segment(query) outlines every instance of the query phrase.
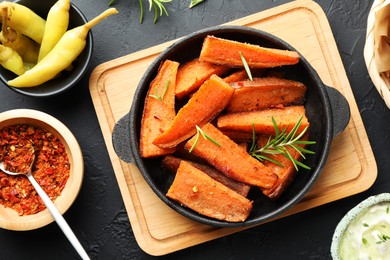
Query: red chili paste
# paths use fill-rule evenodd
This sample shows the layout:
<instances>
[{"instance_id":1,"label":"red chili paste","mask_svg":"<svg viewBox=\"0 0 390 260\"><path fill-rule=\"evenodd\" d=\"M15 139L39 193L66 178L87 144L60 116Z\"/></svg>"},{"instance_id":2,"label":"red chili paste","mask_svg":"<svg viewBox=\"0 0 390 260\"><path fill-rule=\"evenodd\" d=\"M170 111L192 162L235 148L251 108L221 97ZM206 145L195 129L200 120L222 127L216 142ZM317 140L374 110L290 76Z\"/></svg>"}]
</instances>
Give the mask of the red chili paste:
<instances>
[{"instance_id":1,"label":"red chili paste","mask_svg":"<svg viewBox=\"0 0 390 260\"><path fill-rule=\"evenodd\" d=\"M0 160L6 164L7 170L24 173L30 168L30 164L32 160L32 151L35 155L35 161L32 167L32 174L35 179L52 200L55 200L61 193L69 177L70 171L70 163L64 146L57 136L44 129L27 125L14 125L3 128L0 132ZM0 170L0 204L13 209L20 215L28 215L38 213L46 208L36 191L27 178L23 175L13 176L6 174Z\"/></svg>"}]
</instances>

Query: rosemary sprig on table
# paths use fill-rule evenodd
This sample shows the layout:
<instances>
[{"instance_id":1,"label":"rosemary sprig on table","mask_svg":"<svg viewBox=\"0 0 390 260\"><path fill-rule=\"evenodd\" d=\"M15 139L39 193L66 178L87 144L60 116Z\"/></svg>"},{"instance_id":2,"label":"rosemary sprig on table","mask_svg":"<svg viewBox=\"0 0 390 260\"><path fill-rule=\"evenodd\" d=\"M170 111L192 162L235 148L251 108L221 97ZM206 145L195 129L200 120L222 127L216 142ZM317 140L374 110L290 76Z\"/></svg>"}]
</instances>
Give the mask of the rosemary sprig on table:
<instances>
[{"instance_id":1,"label":"rosemary sprig on table","mask_svg":"<svg viewBox=\"0 0 390 260\"><path fill-rule=\"evenodd\" d=\"M191 0L191 2L189 6L189 8L191 8L205 1L206 0Z\"/></svg>"},{"instance_id":2,"label":"rosemary sprig on table","mask_svg":"<svg viewBox=\"0 0 390 260\"><path fill-rule=\"evenodd\" d=\"M214 139L203 131L200 127L196 125L196 128L197 132L195 137L195 141L191 148L190 147L189 153L191 153L197 144L199 140L200 135L202 135L204 139L208 140L217 145L217 146L221 146L221 144Z\"/></svg>"},{"instance_id":3,"label":"rosemary sprig on table","mask_svg":"<svg viewBox=\"0 0 390 260\"><path fill-rule=\"evenodd\" d=\"M161 96L158 94L157 87L154 88L155 92L154 96L153 94L149 94L149 96L154 98L160 101L163 101L163 99L165 95L169 85L170 81L168 79L165 86L165 87L162 94L161 95Z\"/></svg>"},{"instance_id":4,"label":"rosemary sprig on table","mask_svg":"<svg viewBox=\"0 0 390 260\"><path fill-rule=\"evenodd\" d=\"M157 21L157 18L161 16L165 13L166 16L170 16L169 15L164 5L164 3L168 3L173 1L171 0L148 0L149 2L149 11L151 11L153 7L155 15L154 18L154 23L158 22ZM139 0L141 10L140 19L140 23L144 22L143 21L143 0Z\"/></svg>"},{"instance_id":5,"label":"rosemary sprig on table","mask_svg":"<svg viewBox=\"0 0 390 260\"><path fill-rule=\"evenodd\" d=\"M148 0L149 2L149 11L151 11L153 7L155 15L154 18L154 23L156 23L158 18L159 17L163 15L165 13L166 16L170 16L169 15L164 5L166 3L172 2L172 0ZM139 0L140 10L140 23L144 22L143 21L144 10L143 9L143 0ZM108 3L109 6L113 4L114 4L115 0L110 0L109 5Z\"/></svg>"},{"instance_id":6,"label":"rosemary sprig on table","mask_svg":"<svg viewBox=\"0 0 390 260\"><path fill-rule=\"evenodd\" d=\"M249 79L252 81L253 81L253 77L252 76L251 71L247 62L245 58L241 52L239 52L243 65L247 74Z\"/></svg>"},{"instance_id":7,"label":"rosemary sprig on table","mask_svg":"<svg viewBox=\"0 0 390 260\"><path fill-rule=\"evenodd\" d=\"M273 125L275 129L275 136L268 139L267 144L260 148L257 144L256 134L255 132L254 125L252 125L253 133L252 144L249 152L252 156L261 161L266 160L270 161L278 165L283 166L281 163L271 158L269 155L274 155L281 154L290 160L293 164L296 170L298 171L298 166L310 170L310 167L299 161L293 158L291 154L287 148L289 147L294 149L305 159L305 154L314 154L314 152L310 150L304 148L299 145L308 145L315 144L315 141L306 141L301 139L309 128L307 127L300 133L298 133L298 128L299 130L302 120L302 116L294 126L292 130L288 134L285 129L280 131L274 118L272 117Z\"/></svg>"},{"instance_id":8,"label":"rosemary sprig on table","mask_svg":"<svg viewBox=\"0 0 390 260\"><path fill-rule=\"evenodd\" d=\"M155 15L154 18L154 23L156 23L158 18L159 17L160 17L164 14L167 16L169 16L168 12L163 4L172 2L172 0L148 0L149 2L149 11L151 11L153 7ZM142 25L144 15L143 4L143 0L139 0L140 10L140 22ZM191 8L205 1L206 0L191 0L189 7L190 8ZM109 5L108 3L109 6L113 4L114 4L115 0L110 0Z\"/></svg>"}]
</instances>

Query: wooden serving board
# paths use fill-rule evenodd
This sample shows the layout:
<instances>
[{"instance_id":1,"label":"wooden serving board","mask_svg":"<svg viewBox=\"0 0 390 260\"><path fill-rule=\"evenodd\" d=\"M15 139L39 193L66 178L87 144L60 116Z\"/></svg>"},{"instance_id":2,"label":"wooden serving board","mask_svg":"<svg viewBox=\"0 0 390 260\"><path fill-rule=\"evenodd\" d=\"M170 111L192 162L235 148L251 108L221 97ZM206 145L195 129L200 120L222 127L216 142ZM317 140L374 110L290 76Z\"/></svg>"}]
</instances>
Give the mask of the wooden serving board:
<instances>
[{"instance_id":1,"label":"wooden serving board","mask_svg":"<svg viewBox=\"0 0 390 260\"><path fill-rule=\"evenodd\" d=\"M369 188L375 180L377 175L377 166L350 86L327 19L320 6L309 0L299 0L230 22L229 25L241 25L253 27L273 34L292 44L314 67L325 84L337 88L349 101L351 112L351 120L345 131L334 139L326 166L316 184L303 200L288 211L282 217L359 193ZM92 73L90 79L90 91L105 141L135 237L140 247L146 252L152 255L162 255L237 232L244 228L229 229L213 227L197 223L177 213L166 205L156 196L143 178L135 165L120 160L113 149L112 132L116 122L129 112L133 95L139 80L148 66L156 56L174 42L172 41L154 47L131 54L122 57L99 65Z\"/></svg>"}]
</instances>

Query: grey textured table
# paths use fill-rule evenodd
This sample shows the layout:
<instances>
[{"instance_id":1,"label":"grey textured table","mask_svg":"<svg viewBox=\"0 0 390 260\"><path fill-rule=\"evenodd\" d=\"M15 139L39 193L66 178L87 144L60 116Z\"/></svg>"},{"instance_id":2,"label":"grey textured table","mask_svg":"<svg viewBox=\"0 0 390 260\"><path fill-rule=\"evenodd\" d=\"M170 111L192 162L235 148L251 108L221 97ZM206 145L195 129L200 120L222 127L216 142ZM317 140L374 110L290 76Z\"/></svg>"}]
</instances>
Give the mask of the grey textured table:
<instances>
[{"instance_id":1,"label":"grey textured table","mask_svg":"<svg viewBox=\"0 0 390 260\"><path fill-rule=\"evenodd\" d=\"M192 9L188 9L189 1L173 0L167 7L170 17L162 17L153 25L153 13L147 12L148 1L144 1L145 16L143 24L139 24L139 4L137 0L116 0L114 6L121 12L92 29L95 44L92 62L88 72L79 84L69 91L57 97L44 99L29 98L16 93L2 85L0 89L0 112L17 108L29 108L41 110L56 117L69 127L79 141L85 160L85 177L81 191L76 201L64 216L93 259L149 259L154 258L141 250L135 241L114 173L109 158L89 92L88 85L89 75L96 66L102 63L185 35L200 29L234 20L291 1L281 0L264 0L260 1L246 0L225 1L221 0L208 0ZM390 192L390 161L387 153L390 148L390 112L377 92L368 75L363 58L367 17L372 1L362 0L318 0L317 2L323 9L329 21L375 156L378 168L378 178L372 187L365 192L288 217L190 248L161 257L165 259L330 259L330 246L332 234L338 222L349 209L368 196L384 192ZM0 259L78 259L77 254L55 223L38 230L23 232L0 230ZM109 0L72 0L90 20L108 7Z\"/></svg>"}]
</instances>

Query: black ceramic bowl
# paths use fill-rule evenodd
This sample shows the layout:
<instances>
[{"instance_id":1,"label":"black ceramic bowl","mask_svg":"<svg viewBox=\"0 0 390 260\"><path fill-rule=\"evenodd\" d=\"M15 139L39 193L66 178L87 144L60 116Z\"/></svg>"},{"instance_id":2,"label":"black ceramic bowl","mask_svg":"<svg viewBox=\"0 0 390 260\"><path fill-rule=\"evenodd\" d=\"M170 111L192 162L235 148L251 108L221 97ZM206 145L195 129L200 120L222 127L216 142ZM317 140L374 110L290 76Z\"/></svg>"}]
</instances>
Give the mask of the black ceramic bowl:
<instances>
[{"instance_id":1,"label":"black ceramic bowl","mask_svg":"<svg viewBox=\"0 0 390 260\"><path fill-rule=\"evenodd\" d=\"M72 70L68 71L63 71L58 77L40 85L34 87L16 88L8 85L6 82L18 76L0 66L0 77L6 86L19 93L24 95L36 97L43 97L54 96L67 90L76 84L82 77L86 71L91 58L93 47L93 42L92 33L89 32L85 49L83 51L72 64ZM43 1L29 0L17 0L16 3L23 5L29 8L45 20L50 9L58 0L47 0ZM75 5L71 3L69 14L69 23L68 30L84 24L88 21L83 14Z\"/></svg>"},{"instance_id":2,"label":"black ceramic bowl","mask_svg":"<svg viewBox=\"0 0 390 260\"><path fill-rule=\"evenodd\" d=\"M267 47L291 50L295 49L277 37L261 31L245 27L228 26L210 28L192 34L179 40L163 52L149 67L139 83L130 112L118 122L115 128L113 138L114 146L117 153L123 160L135 162L147 182L160 199L172 208L183 215L202 223L222 227L234 227L254 225L271 219L279 215L301 200L304 195L308 192L318 178L326 162L332 139L345 128L349 121L350 115L349 106L346 100L338 91L323 84L316 72L306 60L301 55L299 64L292 66L285 66L278 68L289 79L300 81L307 86L307 91L305 105L307 116L311 124L310 135L310 140L316 141L316 145L311 145L310 149L314 151L316 155L308 155L305 163L310 166L312 171L301 169L292 183L281 197L277 201L272 201L261 194L259 189L253 188L248 196L253 202L253 209L246 221L239 223L233 223L212 219L199 214L169 199L165 195L172 181L172 177L160 168L160 159L147 159L141 158L139 150L140 127L145 97L150 83L156 75L160 63L167 59L174 60L182 63L198 56L205 36L210 35L233 40L261 45ZM129 141L128 146L125 141Z\"/></svg>"}]
</instances>

